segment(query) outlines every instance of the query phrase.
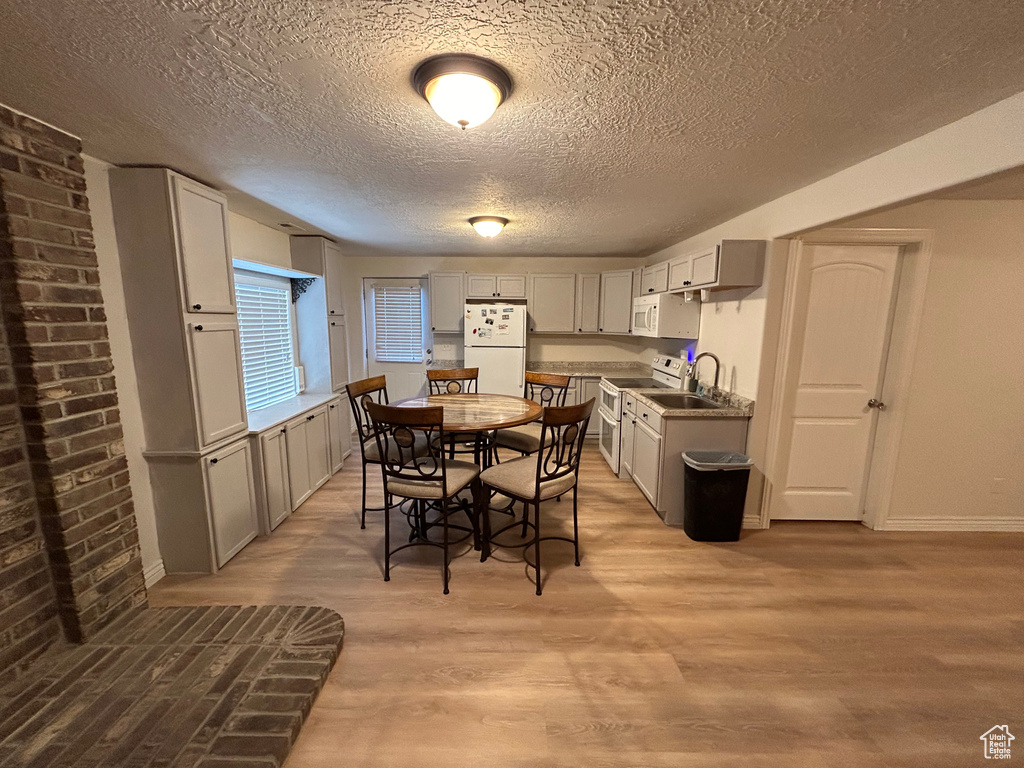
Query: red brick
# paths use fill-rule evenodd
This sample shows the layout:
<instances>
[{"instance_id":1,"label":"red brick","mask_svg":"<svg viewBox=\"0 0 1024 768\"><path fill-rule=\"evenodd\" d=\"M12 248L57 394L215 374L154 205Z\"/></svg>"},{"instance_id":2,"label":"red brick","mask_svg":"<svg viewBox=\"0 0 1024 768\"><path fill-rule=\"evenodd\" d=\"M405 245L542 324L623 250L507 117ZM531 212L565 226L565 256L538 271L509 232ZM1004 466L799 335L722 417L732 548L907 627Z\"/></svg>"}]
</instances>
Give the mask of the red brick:
<instances>
[{"instance_id":1,"label":"red brick","mask_svg":"<svg viewBox=\"0 0 1024 768\"><path fill-rule=\"evenodd\" d=\"M55 168L47 164L27 159L22 159L21 166L22 172L27 176L38 179L52 185L64 187L74 192L86 192L86 186L84 177L78 174Z\"/></svg>"},{"instance_id":2,"label":"red brick","mask_svg":"<svg viewBox=\"0 0 1024 768\"><path fill-rule=\"evenodd\" d=\"M36 255L39 260L57 264L94 267L98 263L94 250L74 247L61 247L57 244L36 244ZM60 245L69 246L75 246L74 234L73 230L63 230L67 233L65 240L60 241Z\"/></svg>"},{"instance_id":3,"label":"red brick","mask_svg":"<svg viewBox=\"0 0 1024 768\"><path fill-rule=\"evenodd\" d=\"M0 183L7 194L17 194L33 200L44 201L60 205L67 205L72 202L73 196L67 189L52 186L46 183L15 172L7 171L0 174Z\"/></svg>"},{"instance_id":4,"label":"red brick","mask_svg":"<svg viewBox=\"0 0 1024 768\"><path fill-rule=\"evenodd\" d=\"M46 285L41 288L44 301L55 303L74 304L95 304L102 303L102 296L99 287L54 285Z\"/></svg>"}]
</instances>

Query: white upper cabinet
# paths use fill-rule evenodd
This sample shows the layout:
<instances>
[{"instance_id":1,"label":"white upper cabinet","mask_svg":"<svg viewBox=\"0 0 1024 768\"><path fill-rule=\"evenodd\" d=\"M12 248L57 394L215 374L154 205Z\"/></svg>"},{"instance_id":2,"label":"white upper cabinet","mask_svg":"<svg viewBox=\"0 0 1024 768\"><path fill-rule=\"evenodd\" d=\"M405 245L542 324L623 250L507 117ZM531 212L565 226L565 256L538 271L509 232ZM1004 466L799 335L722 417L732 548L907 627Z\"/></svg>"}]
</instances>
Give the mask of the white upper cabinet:
<instances>
[{"instance_id":1,"label":"white upper cabinet","mask_svg":"<svg viewBox=\"0 0 1024 768\"><path fill-rule=\"evenodd\" d=\"M201 448L247 430L247 418L242 380L239 331L236 323L201 322L189 324L189 344L194 390L195 412Z\"/></svg>"},{"instance_id":2,"label":"white upper cabinet","mask_svg":"<svg viewBox=\"0 0 1024 768\"><path fill-rule=\"evenodd\" d=\"M228 216L226 200L221 194L190 179L175 174L170 177L174 203L175 223L184 292L184 311L192 313L235 313L235 304L228 227Z\"/></svg>"},{"instance_id":3,"label":"white upper cabinet","mask_svg":"<svg viewBox=\"0 0 1024 768\"><path fill-rule=\"evenodd\" d=\"M332 316L343 316L345 312L343 289L344 283L343 257L340 248L328 241L324 241L324 274L327 308L327 315Z\"/></svg>"},{"instance_id":4,"label":"white upper cabinet","mask_svg":"<svg viewBox=\"0 0 1024 768\"><path fill-rule=\"evenodd\" d=\"M466 276L465 272L431 272L429 276L430 295L431 331L439 333L462 333L463 328L465 299L466 295L465 286Z\"/></svg>"},{"instance_id":5,"label":"white upper cabinet","mask_svg":"<svg viewBox=\"0 0 1024 768\"><path fill-rule=\"evenodd\" d=\"M643 268L641 282L640 295L644 295L664 292L668 290L668 278L669 266L667 262L657 264Z\"/></svg>"},{"instance_id":6,"label":"white upper cabinet","mask_svg":"<svg viewBox=\"0 0 1024 768\"><path fill-rule=\"evenodd\" d=\"M475 299L498 298L526 298L527 288L527 281L525 275L469 274L466 279L466 298Z\"/></svg>"},{"instance_id":7,"label":"white upper cabinet","mask_svg":"<svg viewBox=\"0 0 1024 768\"><path fill-rule=\"evenodd\" d=\"M578 333L597 333L599 329L601 276L598 272L594 274L576 274L576 300L575 317L576 329Z\"/></svg>"},{"instance_id":8,"label":"white upper cabinet","mask_svg":"<svg viewBox=\"0 0 1024 768\"><path fill-rule=\"evenodd\" d=\"M576 333L576 300L575 296L577 277L575 273L563 273L561 274L529 274L529 289L527 302L530 332L543 333Z\"/></svg>"},{"instance_id":9,"label":"white upper cabinet","mask_svg":"<svg viewBox=\"0 0 1024 768\"><path fill-rule=\"evenodd\" d=\"M633 287L633 270L605 271L601 275L599 324L598 332L612 334L630 334L630 323L632 315Z\"/></svg>"},{"instance_id":10,"label":"white upper cabinet","mask_svg":"<svg viewBox=\"0 0 1024 768\"><path fill-rule=\"evenodd\" d=\"M721 289L760 286L762 282L766 247L766 240L724 240L718 245L673 259L668 262L668 290L677 292L704 289Z\"/></svg>"}]
</instances>

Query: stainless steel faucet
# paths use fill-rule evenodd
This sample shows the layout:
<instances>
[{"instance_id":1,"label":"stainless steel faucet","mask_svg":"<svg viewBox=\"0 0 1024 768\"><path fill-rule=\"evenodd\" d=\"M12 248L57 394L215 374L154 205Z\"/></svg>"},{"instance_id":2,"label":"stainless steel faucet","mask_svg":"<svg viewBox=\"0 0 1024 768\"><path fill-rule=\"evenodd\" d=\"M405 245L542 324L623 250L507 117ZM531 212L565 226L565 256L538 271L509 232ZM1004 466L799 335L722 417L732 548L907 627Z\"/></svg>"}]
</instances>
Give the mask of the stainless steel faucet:
<instances>
[{"instance_id":1,"label":"stainless steel faucet","mask_svg":"<svg viewBox=\"0 0 1024 768\"><path fill-rule=\"evenodd\" d=\"M709 357L714 360L716 366L714 376L713 391L718 392L718 385L720 369L720 360L716 355L710 352L702 352L696 356L687 369L687 376L695 379L694 375L698 361L704 357Z\"/></svg>"}]
</instances>

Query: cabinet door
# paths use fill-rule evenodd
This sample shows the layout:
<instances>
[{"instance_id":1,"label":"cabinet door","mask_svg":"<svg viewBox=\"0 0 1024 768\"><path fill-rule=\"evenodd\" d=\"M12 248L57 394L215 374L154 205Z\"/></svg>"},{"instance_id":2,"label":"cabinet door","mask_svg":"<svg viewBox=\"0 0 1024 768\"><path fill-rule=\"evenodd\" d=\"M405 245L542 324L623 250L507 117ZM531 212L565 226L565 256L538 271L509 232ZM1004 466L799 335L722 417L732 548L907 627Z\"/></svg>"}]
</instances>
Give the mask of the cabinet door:
<instances>
[{"instance_id":1,"label":"cabinet door","mask_svg":"<svg viewBox=\"0 0 1024 768\"><path fill-rule=\"evenodd\" d=\"M342 470L344 456L351 442L351 433L349 425L349 411L346 403L339 400L328 404L328 409L330 441L331 468L332 474Z\"/></svg>"},{"instance_id":2,"label":"cabinet door","mask_svg":"<svg viewBox=\"0 0 1024 768\"><path fill-rule=\"evenodd\" d=\"M184 308L186 312L217 313L235 313L235 302L229 241L227 207L225 198L217 192L189 179L174 175L172 181L180 264L184 289Z\"/></svg>"},{"instance_id":3,"label":"cabinet door","mask_svg":"<svg viewBox=\"0 0 1024 768\"><path fill-rule=\"evenodd\" d=\"M330 367L332 391L339 391L349 382L348 367L347 336L346 321L342 318L334 318L329 320L328 333L328 342L330 357Z\"/></svg>"},{"instance_id":4,"label":"cabinet door","mask_svg":"<svg viewBox=\"0 0 1024 768\"><path fill-rule=\"evenodd\" d=\"M566 392L566 396L564 404L566 406L570 406L579 404L578 395L578 380L574 378L570 380L570 384Z\"/></svg>"},{"instance_id":5,"label":"cabinet door","mask_svg":"<svg viewBox=\"0 0 1024 768\"><path fill-rule=\"evenodd\" d=\"M630 323L632 311L633 270L622 270L602 273L601 278L599 323L599 333L628 334L630 330Z\"/></svg>"},{"instance_id":6,"label":"cabinet door","mask_svg":"<svg viewBox=\"0 0 1024 768\"><path fill-rule=\"evenodd\" d=\"M583 404L594 398L595 401L587 432L587 437L597 437L600 433L600 420L597 412L600 402L600 378L581 378L579 389L579 403Z\"/></svg>"},{"instance_id":7,"label":"cabinet door","mask_svg":"<svg viewBox=\"0 0 1024 768\"><path fill-rule=\"evenodd\" d=\"M465 272L432 272L429 277L430 293L431 330L440 333L463 333L463 328L465 301Z\"/></svg>"},{"instance_id":8,"label":"cabinet door","mask_svg":"<svg viewBox=\"0 0 1024 768\"><path fill-rule=\"evenodd\" d=\"M576 330L575 319L575 304L576 274L530 274L529 279L529 294L528 298L529 328L530 332L547 333L572 333Z\"/></svg>"},{"instance_id":9,"label":"cabinet door","mask_svg":"<svg viewBox=\"0 0 1024 768\"><path fill-rule=\"evenodd\" d=\"M633 472L634 439L635 427L635 421L633 415L628 413L624 405L621 409L620 436L620 477L632 476Z\"/></svg>"},{"instance_id":10,"label":"cabinet door","mask_svg":"<svg viewBox=\"0 0 1024 768\"><path fill-rule=\"evenodd\" d=\"M466 298L492 298L496 296L497 290L497 283L495 275L491 275L469 274L466 279Z\"/></svg>"},{"instance_id":11,"label":"cabinet door","mask_svg":"<svg viewBox=\"0 0 1024 768\"><path fill-rule=\"evenodd\" d=\"M527 292L527 280L525 275L496 275L496 296L503 298L526 298Z\"/></svg>"},{"instance_id":12,"label":"cabinet door","mask_svg":"<svg viewBox=\"0 0 1024 768\"><path fill-rule=\"evenodd\" d=\"M691 285L696 287L713 283L717 281L719 256L717 246L706 251L692 255L691 260Z\"/></svg>"},{"instance_id":13,"label":"cabinet door","mask_svg":"<svg viewBox=\"0 0 1024 768\"><path fill-rule=\"evenodd\" d=\"M213 529L216 558L219 567L223 565L257 535L257 518L250 445L248 439L243 439L203 458L209 514Z\"/></svg>"},{"instance_id":14,"label":"cabinet door","mask_svg":"<svg viewBox=\"0 0 1024 768\"><path fill-rule=\"evenodd\" d=\"M189 349L191 358L194 404L201 447L210 445L247 429L247 422L240 354L239 330L236 323L207 323L189 323Z\"/></svg>"},{"instance_id":15,"label":"cabinet door","mask_svg":"<svg viewBox=\"0 0 1024 768\"><path fill-rule=\"evenodd\" d=\"M633 471L632 475L635 483L656 508L658 503L658 493L660 466L661 436L639 421L635 424L634 441L634 448L632 460Z\"/></svg>"},{"instance_id":16,"label":"cabinet door","mask_svg":"<svg viewBox=\"0 0 1024 768\"><path fill-rule=\"evenodd\" d=\"M313 492L310 476L310 468L307 439L307 419L305 414L293 420L286 425L286 438L291 508L294 512Z\"/></svg>"},{"instance_id":17,"label":"cabinet door","mask_svg":"<svg viewBox=\"0 0 1024 768\"><path fill-rule=\"evenodd\" d=\"M325 289L328 315L337 317L345 315L343 291L344 284L343 263L343 258L341 250L332 244L325 241L324 246L324 271Z\"/></svg>"},{"instance_id":18,"label":"cabinet door","mask_svg":"<svg viewBox=\"0 0 1024 768\"><path fill-rule=\"evenodd\" d=\"M597 333L599 328L600 298L601 274L578 274L576 285L576 301L575 320L578 333Z\"/></svg>"},{"instance_id":19,"label":"cabinet door","mask_svg":"<svg viewBox=\"0 0 1024 768\"><path fill-rule=\"evenodd\" d=\"M643 268L641 288L641 295L665 292L668 288L668 271L669 267L667 261L659 264Z\"/></svg>"},{"instance_id":20,"label":"cabinet door","mask_svg":"<svg viewBox=\"0 0 1024 768\"><path fill-rule=\"evenodd\" d=\"M272 531L292 512L289 486L287 448L284 428L275 428L271 432L261 435L261 452L263 461L262 468L265 492L264 502L266 506L267 518Z\"/></svg>"},{"instance_id":21,"label":"cabinet door","mask_svg":"<svg viewBox=\"0 0 1024 768\"><path fill-rule=\"evenodd\" d=\"M690 285L692 281L692 270L691 257L687 255L672 259L668 263L668 290L677 290L682 289Z\"/></svg>"},{"instance_id":22,"label":"cabinet door","mask_svg":"<svg viewBox=\"0 0 1024 768\"><path fill-rule=\"evenodd\" d=\"M313 490L317 489L329 480L331 476L331 458L329 421L328 416L329 408L322 406L306 416L307 421L306 430L306 437L310 484Z\"/></svg>"}]
</instances>

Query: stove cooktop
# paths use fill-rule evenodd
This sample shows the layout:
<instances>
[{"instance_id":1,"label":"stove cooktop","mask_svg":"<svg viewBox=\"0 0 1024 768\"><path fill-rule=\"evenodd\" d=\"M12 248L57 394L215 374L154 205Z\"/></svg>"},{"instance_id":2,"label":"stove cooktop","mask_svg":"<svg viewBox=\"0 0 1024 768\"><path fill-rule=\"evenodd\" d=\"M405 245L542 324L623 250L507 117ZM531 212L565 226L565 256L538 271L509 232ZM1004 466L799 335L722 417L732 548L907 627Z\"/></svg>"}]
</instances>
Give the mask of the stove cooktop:
<instances>
[{"instance_id":1,"label":"stove cooktop","mask_svg":"<svg viewBox=\"0 0 1024 768\"><path fill-rule=\"evenodd\" d=\"M614 378L606 377L605 380L611 385L619 389L632 388L640 389L645 388L664 388L669 389L669 386L652 378Z\"/></svg>"}]
</instances>

